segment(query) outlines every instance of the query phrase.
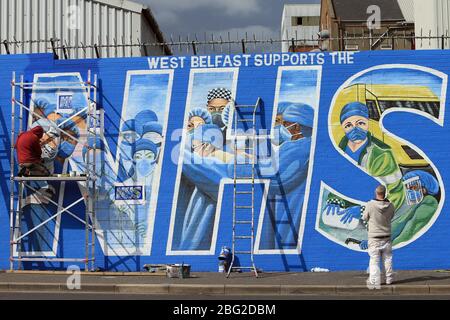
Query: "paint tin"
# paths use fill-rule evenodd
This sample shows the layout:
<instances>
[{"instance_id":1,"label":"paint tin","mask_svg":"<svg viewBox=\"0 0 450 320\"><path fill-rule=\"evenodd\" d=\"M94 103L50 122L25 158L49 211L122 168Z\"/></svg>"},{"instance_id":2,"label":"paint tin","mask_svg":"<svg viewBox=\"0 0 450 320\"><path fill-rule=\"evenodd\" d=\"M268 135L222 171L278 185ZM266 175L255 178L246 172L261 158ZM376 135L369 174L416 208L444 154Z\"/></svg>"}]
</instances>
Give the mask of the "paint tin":
<instances>
[{"instance_id":1,"label":"paint tin","mask_svg":"<svg viewBox=\"0 0 450 320\"><path fill-rule=\"evenodd\" d=\"M166 274L168 278L189 278L190 276L190 265L186 264L176 264L172 265L168 265Z\"/></svg>"}]
</instances>

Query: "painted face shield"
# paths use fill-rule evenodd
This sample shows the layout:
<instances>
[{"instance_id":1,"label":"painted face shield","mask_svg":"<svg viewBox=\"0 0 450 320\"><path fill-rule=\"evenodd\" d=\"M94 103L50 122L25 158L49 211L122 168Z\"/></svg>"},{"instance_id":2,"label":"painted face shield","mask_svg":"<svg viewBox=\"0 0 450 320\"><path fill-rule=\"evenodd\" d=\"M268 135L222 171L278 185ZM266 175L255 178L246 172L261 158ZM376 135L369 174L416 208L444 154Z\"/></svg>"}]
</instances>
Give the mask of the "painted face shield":
<instances>
[{"instance_id":1,"label":"painted face shield","mask_svg":"<svg viewBox=\"0 0 450 320\"><path fill-rule=\"evenodd\" d=\"M403 183L406 195L407 204L412 205L416 204L421 203L423 199L426 195L435 196L437 197L440 191L439 183L434 175L422 170L414 170L406 173L403 177Z\"/></svg>"},{"instance_id":2,"label":"painted face shield","mask_svg":"<svg viewBox=\"0 0 450 320\"><path fill-rule=\"evenodd\" d=\"M409 205L413 205L418 204L423 201L424 196L422 186L420 179L421 178L417 176L406 180L403 183L405 189L407 204Z\"/></svg>"}]
</instances>

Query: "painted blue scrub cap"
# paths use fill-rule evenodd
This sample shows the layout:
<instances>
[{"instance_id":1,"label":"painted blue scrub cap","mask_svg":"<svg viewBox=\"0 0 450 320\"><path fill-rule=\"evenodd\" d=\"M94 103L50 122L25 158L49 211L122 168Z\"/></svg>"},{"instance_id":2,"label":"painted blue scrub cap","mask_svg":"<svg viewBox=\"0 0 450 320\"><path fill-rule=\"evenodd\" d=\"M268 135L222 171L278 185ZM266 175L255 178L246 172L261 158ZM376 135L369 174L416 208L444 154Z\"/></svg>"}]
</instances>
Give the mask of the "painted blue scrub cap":
<instances>
[{"instance_id":1,"label":"painted blue scrub cap","mask_svg":"<svg viewBox=\"0 0 450 320\"><path fill-rule=\"evenodd\" d=\"M158 118L155 112L151 110L145 110L140 112L134 117L135 122L135 126L136 132L138 132L141 136L142 134L143 127L146 123L151 122L158 122Z\"/></svg>"},{"instance_id":2,"label":"painted blue scrub cap","mask_svg":"<svg viewBox=\"0 0 450 320\"><path fill-rule=\"evenodd\" d=\"M157 122L152 121L147 123L143 126L142 135L143 135L148 132L155 132L161 135L162 135L162 125Z\"/></svg>"},{"instance_id":3,"label":"painted blue scrub cap","mask_svg":"<svg viewBox=\"0 0 450 320\"><path fill-rule=\"evenodd\" d=\"M285 112L284 111L292 104L289 102L282 102L278 104L277 113L277 114L281 114Z\"/></svg>"},{"instance_id":4,"label":"painted blue scrub cap","mask_svg":"<svg viewBox=\"0 0 450 320\"><path fill-rule=\"evenodd\" d=\"M369 118L369 114L368 109L366 105L360 102L351 102L353 103L349 103L343 107L343 108L340 115L340 120L341 124L347 119L353 116L360 116L365 118Z\"/></svg>"},{"instance_id":5,"label":"painted blue scrub cap","mask_svg":"<svg viewBox=\"0 0 450 320\"><path fill-rule=\"evenodd\" d=\"M310 106L306 104L300 103L289 103L289 104L283 113L283 120L300 124L300 125L312 128L314 125L314 109Z\"/></svg>"},{"instance_id":6,"label":"painted blue scrub cap","mask_svg":"<svg viewBox=\"0 0 450 320\"><path fill-rule=\"evenodd\" d=\"M188 117L189 119L195 116L198 117L202 118L205 122L205 124L212 124L212 118L210 113L204 108L193 108L189 113Z\"/></svg>"},{"instance_id":7,"label":"painted blue scrub cap","mask_svg":"<svg viewBox=\"0 0 450 320\"><path fill-rule=\"evenodd\" d=\"M133 153L135 153L139 151L146 150L152 151L156 156L158 151L158 146L154 143L151 141L147 139L139 139L136 143L135 145L135 149Z\"/></svg>"}]
</instances>

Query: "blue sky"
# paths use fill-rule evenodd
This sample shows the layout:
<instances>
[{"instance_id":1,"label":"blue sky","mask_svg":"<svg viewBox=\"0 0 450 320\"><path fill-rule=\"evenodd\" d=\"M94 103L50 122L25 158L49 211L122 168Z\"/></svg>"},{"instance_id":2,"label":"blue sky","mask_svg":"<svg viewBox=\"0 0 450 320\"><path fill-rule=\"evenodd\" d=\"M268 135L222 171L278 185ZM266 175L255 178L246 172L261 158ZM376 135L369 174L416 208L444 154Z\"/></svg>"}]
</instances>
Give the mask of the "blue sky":
<instances>
[{"instance_id":1,"label":"blue sky","mask_svg":"<svg viewBox=\"0 0 450 320\"><path fill-rule=\"evenodd\" d=\"M149 6L154 13L160 27L167 38L172 34L176 37L179 35L196 34L203 39L206 30L210 37L211 33L225 35L230 32L233 39L238 32L240 38L246 31L250 34L256 33L259 38L262 34L268 38L280 35L280 29L283 4L320 3L320 0L217 0L134 0Z\"/></svg>"},{"instance_id":2,"label":"blue sky","mask_svg":"<svg viewBox=\"0 0 450 320\"><path fill-rule=\"evenodd\" d=\"M192 91L192 96L191 100L190 109L198 107L206 107L207 101L207 95L209 90L220 87L226 88L230 90L232 89L233 79L233 72L213 72L209 73L196 73L195 76Z\"/></svg>"},{"instance_id":3,"label":"blue sky","mask_svg":"<svg viewBox=\"0 0 450 320\"><path fill-rule=\"evenodd\" d=\"M442 79L439 77L423 71L411 69L401 69L397 68L395 69L385 69L375 70L365 74L352 82L352 84L360 83L373 84L391 84L404 85L427 86L439 97L441 97L442 87Z\"/></svg>"},{"instance_id":4,"label":"blue sky","mask_svg":"<svg viewBox=\"0 0 450 320\"><path fill-rule=\"evenodd\" d=\"M57 96L54 94L57 92L70 92L74 93L72 99L72 106L75 107L83 107L83 108L87 106L87 100L81 89L81 83L80 84L80 90L68 89L38 90L33 90L34 96L34 100L41 99L45 99L51 104L57 104ZM81 80L78 76L67 76L47 77L41 76L38 78L38 82L51 84L61 82L81 82Z\"/></svg>"},{"instance_id":5,"label":"blue sky","mask_svg":"<svg viewBox=\"0 0 450 320\"><path fill-rule=\"evenodd\" d=\"M299 102L311 105L314 109L318 107L317 94L317 84L318 70L285 70L282 74L282 80L280 90L279 102L287 101L288 102Z\"/></svg>"},{"instance_id":6,"label":"blue sky","mask_svg":"<svg viewBox=\"0 0 450 320\"><path fill-rule=\"evenodd\" d=\"M167 93L167 89L169 78L169 74L152 74L150 75L132 75L130 83L129 95L127 104L126 115L124 116L124 120L134 118L136 114L143 110L147 110L149 109L153 111L157 114L159 123L164 123L164 114L166 105Z\"/></svg>"}]
</instances>

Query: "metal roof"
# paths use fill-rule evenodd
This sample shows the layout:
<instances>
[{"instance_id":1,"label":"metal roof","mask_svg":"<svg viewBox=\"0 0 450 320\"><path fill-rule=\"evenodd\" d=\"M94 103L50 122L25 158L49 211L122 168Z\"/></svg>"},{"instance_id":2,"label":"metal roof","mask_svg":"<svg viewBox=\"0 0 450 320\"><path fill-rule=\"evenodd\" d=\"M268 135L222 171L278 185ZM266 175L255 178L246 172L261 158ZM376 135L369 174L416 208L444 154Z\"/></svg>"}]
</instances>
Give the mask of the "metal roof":
<instances>
[{"instance_id":1,"label":"metal roof","mask_svg":"<svg viewBox=\"0 0 450 320\"><path fill-rule=\"evenodd\" d=\"M64 56L63 46L71 48L69 54L69 58L85 58L97 56L93 45L98 45L100 57L122 57L135 56L143 54L155 55L164 54L168 55L172 53L169 46L152 46L142 47L138 43L165 43L164 37L150 9L144 5L127 0L0 0L0 42L6 41L6 45L0 46L0 55L9 52L13 54L52 52L50 39L57 39L58 55ZM79 10L79 22L75 19L70 6L76 6ZM79 27L71 27L72 22Z\"/></svg>"},{"instance_id":2,"label":"metal roof","mask_svg":"<svg viewBox=\"0 0 450 320\"><path fill-rule=\"evenodd\" d=\"M111 7L114 7L122 9L128 11L139 13L146 7L142 4L127 0L87 0L85 1L90 1L94 3L98 3L107 5Z\"/></svg>"},{"instance_id":3,"label":"metal roof","mask_svg":"<svg viewBox=\"0 0 450 320\"><path fill-rule=\"evenodd\" d=\"M367 12L368 7L374 5L380 7L381 11L381 17L382 21L404 21L405 19L399 4L396 0L331 0L334 10L336 18L342 21L366 21L369 16Z\"/></svg>"},{"instance_id":4,"label":"metal roof","mask_svg":"<svg viewBox=\"0 0 450 320\"><path fill-rule=\"evenodd\" d=\"M415 15L414 8L414 0L398 0L398 3L403 14L404 18L406 21L407 22L414 22L414 13Z\"/></svg>"}]
</instances>

